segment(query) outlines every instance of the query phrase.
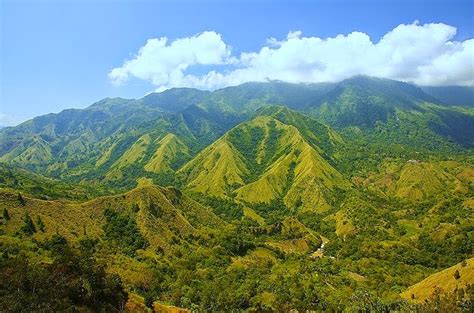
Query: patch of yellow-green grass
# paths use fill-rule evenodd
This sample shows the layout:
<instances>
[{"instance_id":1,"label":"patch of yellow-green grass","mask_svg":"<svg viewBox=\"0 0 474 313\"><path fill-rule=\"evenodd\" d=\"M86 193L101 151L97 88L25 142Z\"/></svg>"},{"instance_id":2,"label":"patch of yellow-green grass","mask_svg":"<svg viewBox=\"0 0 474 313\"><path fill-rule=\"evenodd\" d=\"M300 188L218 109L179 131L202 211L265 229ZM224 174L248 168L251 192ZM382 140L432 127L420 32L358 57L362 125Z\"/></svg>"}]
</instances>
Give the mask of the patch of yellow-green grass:
<instances>
[{"instance_id":1,"label":"patch of yellow-green grass","mask_svg":"<svg viewBox=\"0 0 474 313\"><path fill-rule=\"evenodd\" d=\"M265 219L259 215L252 209L248 207L244 207L243 210L243 215L248 218L254 221L260 225L261 226L265 226L266 224Z\"/></svg>"},{"instance_id":2,"label":"patch of yellow-green grass","mask_svg":"<svg viewBox=\"0 0 474 313\"><path fill-rule=\"evenodd\" d=\"M394 185L395 179L395 178L394 174L390 173L381 173L383 174L378 174L369 176L366 180L364 180L362 184L372 191L377 191L383 193L381 194L386 194L392 191Z\"/></svg>"},{"instance_id":3,"label":"patch of yellow-green grass","mask_svg":"<svg viewBox=\"0 0 474 313\"><path fill-rule=\"evenodd\" d=\"M10 236L20 232L26 212L30 215L37 229L32 238L41 241L57 233L64 236L69 241L76 241L85 235L97 238L103 236L104 210L108 208L124 213L135 218L140 231L150 244L149 249L155 251L159 247L165 251L170 247L174 238L200 234L209 228L215 228L226 224L215 215L211 209L200 204L184 195L178 189L153 186L143 186L119 195L99 197L86 202L79 202L60 200L45 200L37 199L23 195L23 205L20 201L16 192L0 189L0 208L6 208L11 218L8 222L2 220L2 230ZM40 230L38 219L39 217L44 225L44 230Z\"/></svg>"},{"instance_id":4,"label":"patch of yellow-green grass","mask_svg":"<svg viewBox=\"0 0 474 313\"><path fill-rule=\"evenodd\" d=\"M258 248L252 251L248 254L242 257L237 257L233 259L232 266L235 267L250 267L248 266L266 267L270 264L275 262L277 259L274 253L270 250L266 248L262 247L258 247Z\"/></svg>"},{"instance_id":5,"label":"patch of yellow-green grass","mask_svg":"<svg viewBox=\"0 0 474 313\"><path fill-rule=\"evenodd\" d=\"M264 307L272 311L277 311L275 307L277 301L277 297L272 293L267 291L263 291L255 296L251 299L251 303L259 304L259 305Z\"/></svg>"},{"instance_id":6,"label":"patch of yellow-green grass","mask_svg":"<svg viewBox=\"0 0 474 313\"><path fill-rule=\"evenodd\" d=\"M212 196L227 197L228 189L228 185L244 185L243 178L250 174L245 164L243 155L228 141L223 137L213 144L199 153L196 157L183 166L178 172L178 175L183 176L187 184L187 188L192 191L204 193Z\"/></svg>"},{"instance_id":7,"label":"patch of yellow-green grass","mask_svg":"<svg viewBox=\"0 0 474 313\"><path fill-rule=\"evenodd\" d=\"M145 134L138 139L129 149L125 151L123 155L114 163L113 167L121 168L134 163L142 160L151 141L150 134Z\"/></svg>"},{"instance_id":8,"label":"patch of yellow-green grass","mask_svg":"<svg viewBox=\"0 0 474 313\"><path fill-rule=\"evenodd\" d=\"M150 178L145 177L141 177L137 179L137 187L152 186L153 184L153 180Z\"/></svg>"},{"instance_id":9,"label":"patch of yellow-green grass","mask_svg":"<svg viewBox=\"0 0 474 313\"><path fill-rule=\"evenodd\" d=\"M389 249L390 248L395 247L400 245L400 242L395 240L383 240L385 241L380 241L380 245L381 245L385 248Z\"/></svg>"},{"instance_id":10,"label":"patch of yellow-green grass","mask_svg":"<svg viewBox=\"0 0 474 313\"><path fill-rule=\"evenodd\" d=\"M474 168L470 167L465 167L457 174L457 178L458 178L469 183L474 183Z\"/></svg>"},{"instance_id":11,"label":"patch of yellow-green grass","mask_svg":"<svg viewBox=\"0 0 474 313\"><path fill-rule=\"evenodd\" d=\"M455 233L457 228L455 225L448 223L440 223L431 233L430 235L433 239L441 241L448 237L449 233Z\"/></svg>"},{"instance_id":12,"label":"patch of yellow-green grass","mask_svg":"<svg viewBox=\"0 0 474 313\"><path fill-rule=\"evenodd\" d=\"M138 261L136 258L132 258L121 254L108 254L106 258L107 264L107 272L110 273L118 274L121 278L125 285L130 286L147 286L152 283L153 275L153 271L143 262Z\"/></svg>"},{"instance_id":13,"label":"patch of yellow-green grass","mask_svg":"<svg viewBox=\"0 0 474 313\"><path fill-rule=\"evenodd\" d=\"M456 178L447 172L444 171L439 167L432 163L413 161L410 162L407 162L400 172L400 176L396 184L396 195L398 198L410 200L421 200L425 198L447 190L454 190Z\"/></svg>"},{"instance_id":14,"label":"patch of yellow-green grass","mask_svg":"<svg viewBox=\"0 0 474 313\"><path fill-rule=\"evenodd\" d=\"M376 192L386 195L392 195L408 201L417 201L432 197L438 197L448 191L451 192L468 193L470 184L474 183L474 169L468 165L453 161L449 161L431 162L415 160L410 160L402 164L395 161L388 160L380 166L380 172L370 174L364 179L360 178L358 182L370 190Z\"/></svg>"},{"instance_id":15,"label":"patch of yellow-green grass","mask_svg":"<svg viewBox=\"0 0 474 313\"><path fill-rule=\"evenodd\" d=\"M346 274L348 278L352 279L353 280L358 282L362 282L366 280L367 279L363 276L354 272L347 272Z\"/></svg>"},{"instance_id":16,"label":"patch of yellow-green grass","mask_svg":"<svg viewBox=\"0 0 474 313\"><path fill-rule=\"evenodd\" d=\"M410 237L417 234L419 232L420 228L417 221L405 219L402 219L397 221L397 223L402 227L403 227L406 232L406 235L404 236Z\"/></svg>"},{"instance_id":17,"label":"patch of yellow-green grass","mask_svg":"<svg viewBox=\"0 0 474 313\"><path fill-rule=\"evenodd\" d=\"M296 238L298 239L293 239L278 241L270 241L265 243L270 247L275 248L286 254L290 254L294 253L299 254L305 254L310 253L313 249L311 242L307 239L303 238Z\"/></svg>"},{"instance_id":18,"label":"patch of yellow-green grass","mask_svg":"<svg viewBox=\"0 0 474 313\"><path fill-rule=\"evenodd\" d=\"M189 156L189 149L175 134L169 133L161 139L158 144L159 145L157 149L148 163L144 167L146 171L157 173L172 171L172 165L175 160L180 157L185 156Z\"/></svg>"},{"instance_id":19,"label":"patch of yellow-green grass","mask_svg":"<svg viewBox=\"0 0 474 313\"><path fill-rule=\"evenodd\" d=\"M15 251L18 247L31 263L48 263L52 262L48 253L42 249L38 249L38 246L30 240L23 238L13 237L10 235L0 235L0 245L1 249L5 251L10 251L8 250Z\"/></svg>"},{"instance_id":20,"label":"patch of yellow-green grass","mask_svg":"<svg viewBox=\"0 0 474 313\"><path fill-rule=\"evenodd\" d=\"M4 155L0 157L0 161L7 162L17 162L27 164L42 164L46 163L52 159L52 151L50 146L45 140L38 136L35 136L27 142L21 144L9 152Z\"/></svg>"},{"instance_id":21,"label":"patch of yellow-green grass","mask_svg":"<svg viewBox=\"0 0 474 313\"><path fill-rule=\"evenodd\" d=\"M142 313L147 313L152 312L152 310L145 306L144 298L134 293L129 293L129 297L125 307L125 312ZM154 301L153 306L153 312L160 313L187 313L191 311L181 308Z\"/></svg>"},{"instance_id":22,"label":"patch of yellow-green grass","mask_svg":"<svg viewBox=\"0 0 474 313\"><path fill-rule=\"evenodd\" d=\"M464 199L463 206L465 208L470 208L474 209L474 198L470 198L465 200Z\"/></svg>"},{"instance_id":23,"label":"patch of yellow-green grass","mask_svg":"<svg viewBox=\"0 0 474 313\"><path fill-rule=\"evenodd\" d=\"M71 201L59 200L48 201L34 198L23 195L24 205L18 200L18 193L0 189L0 207L7 209L11 218L9 221L4 222L3 229L7 234L14 234L19 232L24 222L24 218L27 213L30 215L38 231L31 237L37 240L43 240L50 237L54 234L59 233L68 239L74 241L85 234L93 236L100 236L102 232L101 222L103 218L101 209L81 203ZM44 231L39 230L38 219L40 219L44 225Z\"/></svg>"},{"instance_id":24,"label":"patch of yellow-green grass","mask_svg":"<svg viewBox=\"0 0 474 313\"><path fill-rule=\"evenodd\" d=\"M116 143L115 143L113 144L112 144L98 160L97 160L95 165L98 167L101 166L107 162L110 158L112 154L112 152L116 145Z\"/></svg>"},{"instance_id":25,"label":"patch of yellow-green grass","mask_svg":"<svg viewBox=\"0 0 474 313\"><path fill-rule=\"evenodd\" d=\"M351 234L355 232L355 228L353 225L351 220L347 217L345 213L344 213L340 211L335 214L336 228L336 232L335 230L336 235L340 237L340 236L344 237Z\"/></svg>"},{"instance_id":26,"label":"patch of yellow-green grass","mask_svg":"<svg viewBox=\"0 0 474 313\"><path fill-rule=\"evenodd\" d=\"M417 302L422 302L430 297L435 291L438 288L445 292L452 292L456 289L465 289L470 284L474 284L474 258L471 258L452 267L433 274L416 284L408 288L408 289L401 293L401 297L410 300ZM456 279L455 275L456 271L459 273L459 277Z\"/></svg>"},{"instance_id":27,"label":"patch of yellow-green grass","mask_svg":"<svg viewBox=\"0 0 474 313\"><path fill-rule=\"evenodd\" d=\"M106 175L106 179L109 180L119 180L123 178L123 173L121 169L117 168L113 168L113 169L109 171Z\"/></svg>"}]
</instances>

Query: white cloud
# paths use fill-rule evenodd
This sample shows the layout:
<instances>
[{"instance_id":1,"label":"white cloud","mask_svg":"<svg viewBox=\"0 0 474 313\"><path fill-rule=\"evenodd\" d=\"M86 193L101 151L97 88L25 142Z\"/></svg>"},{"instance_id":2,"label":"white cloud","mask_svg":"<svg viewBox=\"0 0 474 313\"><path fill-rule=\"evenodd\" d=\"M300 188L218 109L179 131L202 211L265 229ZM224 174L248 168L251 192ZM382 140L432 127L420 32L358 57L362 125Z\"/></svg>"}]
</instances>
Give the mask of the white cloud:
<instances>
[{"instance_id":1,"label":"white cloud","mask_svg":"<svg viewBox=\"0 0 474 313\"><path fill-rule=\"evenodd\" d=\"M338 81L359 74L363 74L412 82L422 85L474 85L473 65L474 61L474 38L461 42L453 40L457 28L442 23L420 24L416 21L412 24L401 24L386 34L375 44L367 34L360 32L353 32L347 35L339 35L330 38L304 37L301 31L290 31L284 40L268 39L266 45L256 52L245 52L238 56L233 56L229 45L225 43L221 35L215 32L206 32L187 38L177 39L169 43L167 38L151 39L142 47L134 58L125 62L121 67L115 68L108 74L113 83L124 83L130 76L149 81L161 89L186 86L207 89L213 89L253 81L279 80L291 82L311 82ZM195 65L224 65L230 65L230 69L219 71L215 69L201 75L191 75L188 68Z\"/></svg>"},{"instance_id":2,"label":"white cloud","mask_svg":"<svg viewBox=\"0 0 474 313\"><path fill-rule=\"evenodd\" d=\"M170 85L170 86L179 85L185 80L184 73L191 65L212 65L223 64L232 62L230 55L230 47L224 43L220 34L210 31L198 34L192 37L178 39L168 44L168 38L164 37L158 39L154 38L148 40L146 44L141 48L134 59L126 61L121 67L115 68L109 73L109 78L116 84L122 84L131 76L150 81L155 85L159 86Z\"/></svg>"}]
</instances>

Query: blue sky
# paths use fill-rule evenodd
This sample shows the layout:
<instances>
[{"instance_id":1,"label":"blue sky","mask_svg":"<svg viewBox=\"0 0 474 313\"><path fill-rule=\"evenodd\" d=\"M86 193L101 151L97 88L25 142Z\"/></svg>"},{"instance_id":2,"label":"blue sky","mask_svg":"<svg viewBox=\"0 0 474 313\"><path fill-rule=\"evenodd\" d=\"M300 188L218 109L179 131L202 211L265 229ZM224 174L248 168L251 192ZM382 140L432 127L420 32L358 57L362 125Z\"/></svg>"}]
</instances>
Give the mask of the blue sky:
<instances>
[{"instance_id":1,"label":"blue sky","mask_svg":"<svg viewBox=\"0 0 474 313\"><path fill-rule=\"evenodd\" d=\"M472 78L466 77L466 65L472 71L472 57L466 57L473 47L466 44L473 37L473 1L415 1L223 1L66 1L44 1L2 0L0 10L1 30L0 53L0 125L11 125L35 116L68 108L82 108L105 97L138 98L151 91L182 86L212 89L243 82L254 77L258 80L280 79L294 82L336 80L355 73L370 74L425 84L470 84ZM441 62L454 52L445 48L445 41L456 41L456 63L447 65ZM433 61L429 65L403 54L429 50L438 52L422 57ZM443 71L448 66L459 70L446 76ZM423 68L420 74L409 70L414 64ZM421 43L419 49L411 51L410 42ZM390 67L386 65L388 59L400 59ZM353 49L348 58L338 52ZM386 55L372 65L373 56ZM386 35L385 45L376 45ZM403 39L418 33L420 38ZM347 63L352 58L357 59L357 64ZM396 55L392 53L393 47L400 48ZM300 54L305 51L315 52L311 55ZM338 40L325 40L341 35ZM187 40L175 42L179 37ZM183 70L174 70L181 65Z\"/></svg>"}]
</instances>

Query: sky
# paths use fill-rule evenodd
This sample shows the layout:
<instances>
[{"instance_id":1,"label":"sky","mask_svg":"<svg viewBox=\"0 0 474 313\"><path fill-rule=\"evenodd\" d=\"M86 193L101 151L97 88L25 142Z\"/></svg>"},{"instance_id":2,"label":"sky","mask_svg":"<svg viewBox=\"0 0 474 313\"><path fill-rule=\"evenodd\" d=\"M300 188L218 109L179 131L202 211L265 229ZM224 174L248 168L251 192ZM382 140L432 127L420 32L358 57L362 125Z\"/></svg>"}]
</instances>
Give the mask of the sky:
<instances>
[{"instance_id":1,"label":"sky","mask_svg":"<svg viewBox=\"0 0 474 313\"><path fill-rule=\"evenodd\" d=\"M0 126L15 125L32 117L71 108L83 108L105 97L139 98L150 92L176 87L191 87L211 90L250 81L282 80L296 83L302 82L338 81L359 74L390 78L425 85L473 85L474 33L473 22L474 0L422 0L308 1L199 1L39 0L0 0Z\"/></svg>"}]
</instances>

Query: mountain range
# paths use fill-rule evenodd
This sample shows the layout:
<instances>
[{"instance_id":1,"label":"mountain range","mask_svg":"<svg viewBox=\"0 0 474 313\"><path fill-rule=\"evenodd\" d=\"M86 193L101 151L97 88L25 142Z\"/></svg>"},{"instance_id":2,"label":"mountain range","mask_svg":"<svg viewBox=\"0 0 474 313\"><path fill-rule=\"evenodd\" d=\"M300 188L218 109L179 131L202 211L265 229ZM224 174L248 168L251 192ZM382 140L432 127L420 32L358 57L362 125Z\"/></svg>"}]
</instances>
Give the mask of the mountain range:
<instances>
[{"instance_id":1,"label":"mountain range","mask_svg":"<svg viewBox=\"0 0 474 313\"><path fill-rule=\"evenodd\" d=\"M106 98L82 110L73 109L34 118L17 126L0 129L0 208L5 208L0 237L8 246L45 260L51 257L43 241L59 234L73 245L85 238L96 240L95 258L107 265L107 272L118 274L128 291L159 302L197 310L328 310L359 309L365 305L402 308L397 301L418 290L423 279L472 257L474 193L474 100L472 87L420 87L402 82L363 76L357 76L337 83L293 84L283 82L249 83L214 91L180 88L150 94L140 99ZM474 282L463 278L445 290L449 293L463 290L462 302L473 289ZM33 231L25 231L25 224L36 226ZM217 287L223 294L213 298Z\"/></svg>"}]
</instances>

